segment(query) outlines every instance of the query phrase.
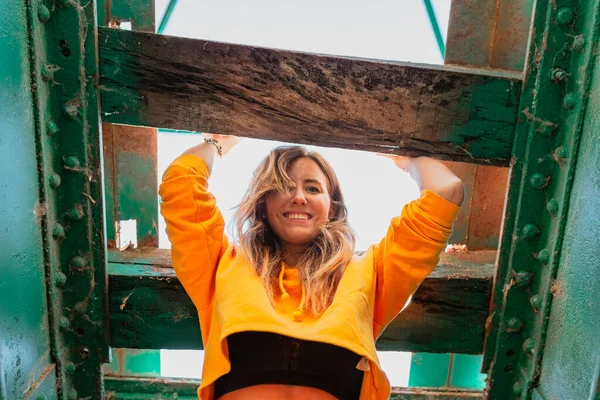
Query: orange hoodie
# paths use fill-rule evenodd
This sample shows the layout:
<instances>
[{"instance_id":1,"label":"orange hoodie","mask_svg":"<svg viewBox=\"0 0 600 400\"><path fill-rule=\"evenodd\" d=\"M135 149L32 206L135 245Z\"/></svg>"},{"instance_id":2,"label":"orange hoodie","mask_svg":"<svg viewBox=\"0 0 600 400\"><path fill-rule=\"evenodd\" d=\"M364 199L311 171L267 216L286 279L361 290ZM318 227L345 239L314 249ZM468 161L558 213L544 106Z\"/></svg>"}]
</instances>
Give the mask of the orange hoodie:
<instances>
[{"instance_id":1,"label":"orange hoodie","mask_svg":"<svg viewBox=\"0 0 600 400\"><path fill-rule=\"evenodd\" d=\"M209 169L204 161L193 155L183 155L174 161L165 172L159 192L162 199L161 212L166 221L166 230L172 245L172 261L176 274L198 310L205 352L201 386L198 390L200 400L213 400L213 382L230 370L226 336L243 331L266 331L305 340L318 341L346 348L364 357L357 367L365 372L359 400L381 400L389 398L390 383L380 367L375 347L375 341L384 329L403 308L422 281L435 267L451 233L452 225L459 208L431 191L423 191L422 196L404 207L400 216L393 219L385 237L359 258L354 258L346 268L331 305L323 314L317 317L303 314L302 307L304 292L294 269L284 265L280 277L272 282L278 290L274 307L269 300L262 283L245 256L232 245L224 233L224 221L213 196L208 190Z\"/></svg>"}]
</instances>

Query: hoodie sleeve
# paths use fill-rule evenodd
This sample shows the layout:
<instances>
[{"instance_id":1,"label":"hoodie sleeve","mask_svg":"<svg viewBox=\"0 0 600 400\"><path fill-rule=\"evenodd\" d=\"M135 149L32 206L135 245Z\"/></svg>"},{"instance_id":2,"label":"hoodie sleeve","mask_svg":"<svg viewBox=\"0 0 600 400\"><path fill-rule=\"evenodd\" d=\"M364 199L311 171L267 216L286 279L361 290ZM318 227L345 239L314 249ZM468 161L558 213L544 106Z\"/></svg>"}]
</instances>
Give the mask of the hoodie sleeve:
<instances>
[{"instance_id":1,"label":"hoodie sleeve","mask_svg":"<svg viewBox=\"0 0 600 400\"><path fill-rule=\"evenodd\" d=\"M439 261L440 254L445 248L452 231L453 223L460 208L429 190L424 190L419 198L404 206L400 216L393 218L384 239L374 247L374 268L376 275L376 284L374 318L374 334L376 338L382 333L385 328L406 305L421 283L434 269Z\"/></svg>"},{"instance_id":2,"label":"hoodie sleeve","mask_svg":"<svg viewBox=\"0 0 600 400\"><path fill-rule=\"evenodd\" d=\"M166 232L171 242L172 263L177 276L199 312L202 331L205 341L208 334L215 289L215 276L218 264L228 245L228 240L224 233L224 221L221 213L216 204L216 199L208 190L209 167L203 160L196 156L188 154L178 157L165 171L159 191L161 199L161 212L166 222Z\"/></svg>"}]
</instances>

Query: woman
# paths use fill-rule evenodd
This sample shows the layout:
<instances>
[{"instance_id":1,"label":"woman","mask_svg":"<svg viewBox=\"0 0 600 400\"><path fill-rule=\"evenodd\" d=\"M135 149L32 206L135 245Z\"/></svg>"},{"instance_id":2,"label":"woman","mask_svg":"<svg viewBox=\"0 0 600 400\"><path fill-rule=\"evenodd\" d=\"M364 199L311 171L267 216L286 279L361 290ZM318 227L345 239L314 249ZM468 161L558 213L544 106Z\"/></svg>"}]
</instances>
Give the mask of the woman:
<instances>
[{"instance_id":1,"label":"woman","mask_svg":"<svg viewBox=\"0 0 600 400\"><path fill-rule=\"evenodd\" d=\"M452 225L464 197L463 183L440 162L426 158L392 157L397 165L411 174L421 189L421 197L405 206L400 216L393 219L385 237L360 257L354 257L354 236L347 222L345 205L338 181L330 165L319 155L298 147L279 148L270 153L258 168L236 215L238 239L233 243L225 236L223 218L207 185L215 155L225 155L238 139L233 137L211 135L205 142L188 150L171 164L164 174L160 189L161 209L172 245L172 260L177 275L198 310L205 352L202 382L197 394L201 400L279 399L292 400L346 400L387 399L390 391L389 381L379 365L374 341L406 304L421 282L435 267L451 233Z\"/></svg>"}]
</instances>

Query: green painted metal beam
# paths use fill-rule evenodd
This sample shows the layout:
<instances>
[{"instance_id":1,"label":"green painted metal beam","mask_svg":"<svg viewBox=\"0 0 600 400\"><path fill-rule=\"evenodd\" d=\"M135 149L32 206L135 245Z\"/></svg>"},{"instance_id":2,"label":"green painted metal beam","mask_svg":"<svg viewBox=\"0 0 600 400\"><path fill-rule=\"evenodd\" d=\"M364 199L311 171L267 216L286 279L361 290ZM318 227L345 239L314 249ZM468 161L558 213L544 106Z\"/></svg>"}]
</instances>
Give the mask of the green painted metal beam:
<instances>
[{"instance_id":1,"label":"green painted metal beam","mask_svg":"<svg viewBox=\"0 0 600 400\"><path fill-rule=\"evenodd\" d=\"M97 0L97 15L98 25L106 27L111 23L117 23L130 22L133 30L148 32L155 32L155 0Z\"/></svg>"},{"instance_id":2,"label":"green painted metal beam","mask_svg":"<svg viewBox=\"0 0 600 400\"><path fill-rule=\"evenodd\" d=\"M394 62L382 62L316 55L101 28L99 28L102 101L102 119L107 122L209 132L388 153L431 156L456 161L506 166L509 162L521 83L516 75L480 70L419 66Z\"/></svg>"},{"instance_id":3,"label":"green painted metal beam","mask_svg":"<svg viewBox=\"0 0 600 400\"><path fill-rule=\"evenodd\" d=\"M445 45L444 41L437 18L435 11L431 2L431 0L423 0L424 5L431 25L432 30L438 46L442 60L445 56Z\"/></svg>"},{"instance_id":4,"label":"green painted metal beam","mask_svg":"<svg viewBox=\"0 0 600 400\"><path fill-rule=\"evenodd\" d=\"M376 343L379 350L448 352L477 354L481 352L486 321L488 314L491 279L494 269L495 251L490 251L464 253L444 253L437 269L428 277L414 296L411 303L403 312L386 330ZM111 344L116 347L151 349L201 349L202 345L197 312L175 275L171 265L169 250L138 249L124 252L113 251L109 253L109 293L111 328Z\"/></svg>"},{"instance_id":5,"label":"green painted metal beam","mask_svg":"<svg viewBox=\"0 0 600 400\"><path fill-rule=\"evenodd\" d=\"M163 34L169 22L173 12L177 4L177 0L169 0L169 2L167 6L164 14L159 25L159 27L157 31L158 34Z\"/></svg>"},{"instance_id":6,"label":"green painted metal beam","mask_svg":"<svg viewBox=\"0 0 600 400\"><path fill-rule=\"evenodd\" d=\"M587 102L594 97L589 91L596 61L599 30L600 1L582 2L564 0L558 8L554 3L537 2L534 14L533 33L526 70L525 85L520 107L522 117L517 126L513 156L514 160L507 203L507 210L495 284L493 315L486 347L485 369L489 368L489 398L503 399L512 398L524 399L543 398L539 388L549 324L563 325L564 320L551 321L555 300L559 301L569 280L561 281L577 260L562 257L571 250L564 246L566 228L571 205L577 200L572 193L578 158L585 149L580 148L580 140L593 132L582 130ZM589 184L596 167L586 166L583 178ZM595 228L591 225L580 227L583 236L590 235ZM557 384L564 388L573 383L565 375ZM589 363L589 359L583 358L571 365ZM581 256L587 260L591 255L587 249ZM579 322L591 326L593 320ZM594 285L594 281L586 281L585 285ZM593 155L587 162L593 163Z\"/></svg>"}]
</instances>

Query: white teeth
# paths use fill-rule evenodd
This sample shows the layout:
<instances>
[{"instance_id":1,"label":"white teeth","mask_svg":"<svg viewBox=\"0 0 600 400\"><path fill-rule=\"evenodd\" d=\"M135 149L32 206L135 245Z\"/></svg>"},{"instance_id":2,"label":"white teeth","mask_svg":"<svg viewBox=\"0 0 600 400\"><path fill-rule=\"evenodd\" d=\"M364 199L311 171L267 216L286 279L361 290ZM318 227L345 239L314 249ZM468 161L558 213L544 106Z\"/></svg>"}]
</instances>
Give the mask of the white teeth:
<instances>
[{"instance_id":1,"label":"white teeth","mask_svg":"<svg viewBox=\"0 0 600 400\"><path fill-rule=\"evenodd\" d=\"M290 213L286 214L286 217L290 219L302 220L306 220L308 219L308 215L306 214L295 214Z\"/></svg>"}]
</instances>

